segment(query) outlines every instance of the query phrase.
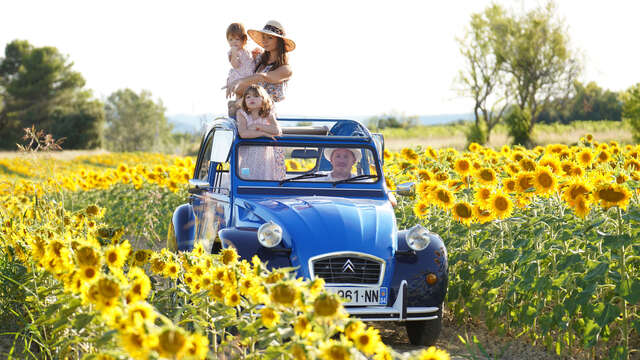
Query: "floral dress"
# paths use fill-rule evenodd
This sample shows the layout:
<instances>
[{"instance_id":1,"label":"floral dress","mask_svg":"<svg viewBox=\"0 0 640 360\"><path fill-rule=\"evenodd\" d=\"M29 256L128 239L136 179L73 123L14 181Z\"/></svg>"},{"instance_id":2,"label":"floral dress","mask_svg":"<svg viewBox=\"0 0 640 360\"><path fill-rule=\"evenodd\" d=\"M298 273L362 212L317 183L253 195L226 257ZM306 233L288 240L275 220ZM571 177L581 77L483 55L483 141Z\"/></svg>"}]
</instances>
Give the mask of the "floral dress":
<instances>
[{"instance_id":1,"label":"floral dress","mask_svg":"<svg viewBox=\"0 0 640 360\"><path fill-rule=\"evenodd\" d=\"M280 156L280 152L284 155L280 148L268 146L254 146L246 145L239 148L239 167L240 177L244 179L255 180L280 180L284 179L286 170L284 160L284 156ZM259 117L255 119L249 114L242 109L237 110L242 113L247 121L247 127L254 125L268 125L268 121L267 117Z\"/></svg>"}]
</instances>

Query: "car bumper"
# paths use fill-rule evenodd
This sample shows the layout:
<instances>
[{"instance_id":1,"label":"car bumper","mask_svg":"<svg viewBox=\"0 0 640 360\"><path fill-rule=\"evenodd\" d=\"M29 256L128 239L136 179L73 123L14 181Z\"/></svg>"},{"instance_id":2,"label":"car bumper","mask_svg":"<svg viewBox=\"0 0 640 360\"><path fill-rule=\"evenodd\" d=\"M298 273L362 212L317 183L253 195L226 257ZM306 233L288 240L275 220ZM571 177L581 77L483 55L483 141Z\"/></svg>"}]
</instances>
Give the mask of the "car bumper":
<instances>
[{"instance_id":1,"label":"car bumper","mask_svg":"<svg viewBox=\"0 0 640 360\"><path fill-rule=\"evenodd\" d=\"M407 295L407 281L403 280L400 286L397 298L392 306L373 306L359 307L345 306L346 311L351 315L365 321L415 321L434 320L438 318L439 307L408 307L406 303Z\"/></svg>"}]
</instances>

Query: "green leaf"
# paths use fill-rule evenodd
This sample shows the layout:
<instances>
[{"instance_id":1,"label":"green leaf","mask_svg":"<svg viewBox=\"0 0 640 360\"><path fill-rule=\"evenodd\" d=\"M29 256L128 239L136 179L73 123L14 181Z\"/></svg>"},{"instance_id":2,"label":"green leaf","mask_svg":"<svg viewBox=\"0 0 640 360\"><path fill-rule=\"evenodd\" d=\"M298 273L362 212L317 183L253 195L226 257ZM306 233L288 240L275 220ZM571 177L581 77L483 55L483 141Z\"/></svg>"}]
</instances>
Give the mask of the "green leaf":
<instances>
[{"instance_id":1,"label":"green leaf","mask_svg":"<svg viewBox=\"0 0 640 360\"><path fill-rule=\"evenodd\" d=\"M95 316L95 314L89 314L83 313L81 314L80 314L75 318L73 326L75 330L80 330L85 328L87 324L89 324L91 321Z\"/></svg>"},{"instance_id":2,"label":"green leaf","mask_svg":"<svg viewBox=\"0 0 640 360\"><path fill-rule=\"evenodd\" d=\"M614 321L620 313L620 309L615 306L607 303L602 311L596 311L595 315L597 316L597 321L598 325L602 328Z\"/></svg>"},{"instance_id":3,"label":"green leaf","mask_svg":"<svg viewBox=\"0 0 640 360\"><path fill-rule=\"evenodd\" d=\"M586 319L583 335L585 339L585 341L590 342L595 339L595 338L598 334L600 332L600 328L598 324L591 319Z\"/></svg>"},{"instance_id":4,"label":"green leaf","mask_svg":"<svg viewBox=\"0 0 640 360\"><path fill-rule=\"evenodd\" d=\"M617 249L623 246L626 246L634 243L632 239L628 234L623 234L619 235L603 235L603 245L608 248Z\"/></svg>"},{"instance_id":5,"label":"green leaf","mask_svg":"<svg viewBox=\"0 0 640 360\"><path fill-rule=\"evenodd\" d=\"M582 255L578 254L571 254L563 259L558 261L559 262L556 269L557 271L561 272L574 265L579 263L583 263Z\"/></svg>"},{"instance_id":6,"label":"green leaf","mask_svg":"<svg viewBox=\"0 0 640 360\"><path fill-rule=\"evenodd\" d=\"M97 348L100 348L104 346L113 338L116 333L117 335L117 330L112 330L105 332L101 337L94 341Z\"/></svg>"},{"instance_id":7,"label":"green leaf","mask_svg":"<svg viewBox=\"0 0 640 360\"><path fill-rule=\"evenodd\" d=\"M591 268L584 278L584 280L588 282L592 282L597 280L605 274L609 268L609 263L603 262L597 264L596 266Z\"/></svg>"},{"instance_id":8,"label":"green leaf","mask_svg":"<svg viewBox=\"0 0 640 360\"><path fill-rule=\"evenodd\" d=\"M620 294L629 304L634 305L640 301L640 280L636 279L629 279L629 282L623 280L617 285L620 289ZM628 285L630 281L631 285Z\"/></svg>"},{"instance_id":9,"label":"green leaf","mask_svg":"<svg viewBox=\"0 0 640 360\"><path fill-rule=\"evenodd\" d=\"M497 259L497 262L503 264L510 264L517 258L518 254L518 250L514 249L503 249Z\"/></svg>"}]
</instances>

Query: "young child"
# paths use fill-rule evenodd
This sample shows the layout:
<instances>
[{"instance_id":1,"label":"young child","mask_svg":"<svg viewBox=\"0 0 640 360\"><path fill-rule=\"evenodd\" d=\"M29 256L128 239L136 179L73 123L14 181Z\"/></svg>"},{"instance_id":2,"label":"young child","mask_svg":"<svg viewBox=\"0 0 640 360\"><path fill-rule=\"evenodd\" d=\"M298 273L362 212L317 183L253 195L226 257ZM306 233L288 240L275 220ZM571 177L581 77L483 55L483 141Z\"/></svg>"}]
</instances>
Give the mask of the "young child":
<instances>
[{"instance_id":1,"label":"young child","mask_svg":"<svg viewBox=\"0 0 640 360\"><path fill-rule=\"evenodd\" d=\"M232 67L229 71L227 82L227 87L229 87L236 81L253 74L255 65L252 55L245 48L247 41L247 33L243 25L239 23L233 23L228 26L226 34L230 49L228 53L228 57Z\"/></svg>"},{"instance_id":2,"label":"young child","mask_svg":"<svg viewBox=\"0 0 640 360\"><path fill-rule=\"evenodd\" d=\"M269 137L275 140L275 136L280 136L282 132L273 111L273 102L264 88L258 85L251 85L246 90L242 99L241 107L236 114L238 133L241 138ZM258 146L244 146L239 149L239 166L241 178L263 180L282 180L285 175L284 154L274 147Z\"/></svg>"}]
</instances>

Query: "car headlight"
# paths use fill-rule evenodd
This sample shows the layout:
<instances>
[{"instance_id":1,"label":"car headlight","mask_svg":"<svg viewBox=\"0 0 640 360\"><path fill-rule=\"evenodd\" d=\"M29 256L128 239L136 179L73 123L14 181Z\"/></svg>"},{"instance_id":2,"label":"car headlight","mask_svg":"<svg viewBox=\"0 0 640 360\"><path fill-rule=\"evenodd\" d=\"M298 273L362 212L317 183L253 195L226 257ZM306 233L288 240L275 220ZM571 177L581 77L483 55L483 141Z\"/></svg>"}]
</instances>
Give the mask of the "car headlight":
<instances>
[{"instance_id":1,"label":"car headlight","mask_svg":"<svg viewBox=\"0 0 640 360\"><path fill-rule=\"evenodd\" d=\"M406 236L406 240L407 244L411 249L415 251L419 251L423 250L430 244L431 240L429 232L427 229L420 225L416 225L411 228Z\"/></svg>"},{"instance_id":2,"label":"car headlight","mask_svg":"<svg viewBox=\"0 0 640 360\"><path fill-rule=\"evenodd\" d=\"M257 234L259 243L263 246L268 248L272 248L276 246L281 242L282 238L282 228L277 224L271 221L263 224L259 227Z\"/></svg>"}]
</instances>

